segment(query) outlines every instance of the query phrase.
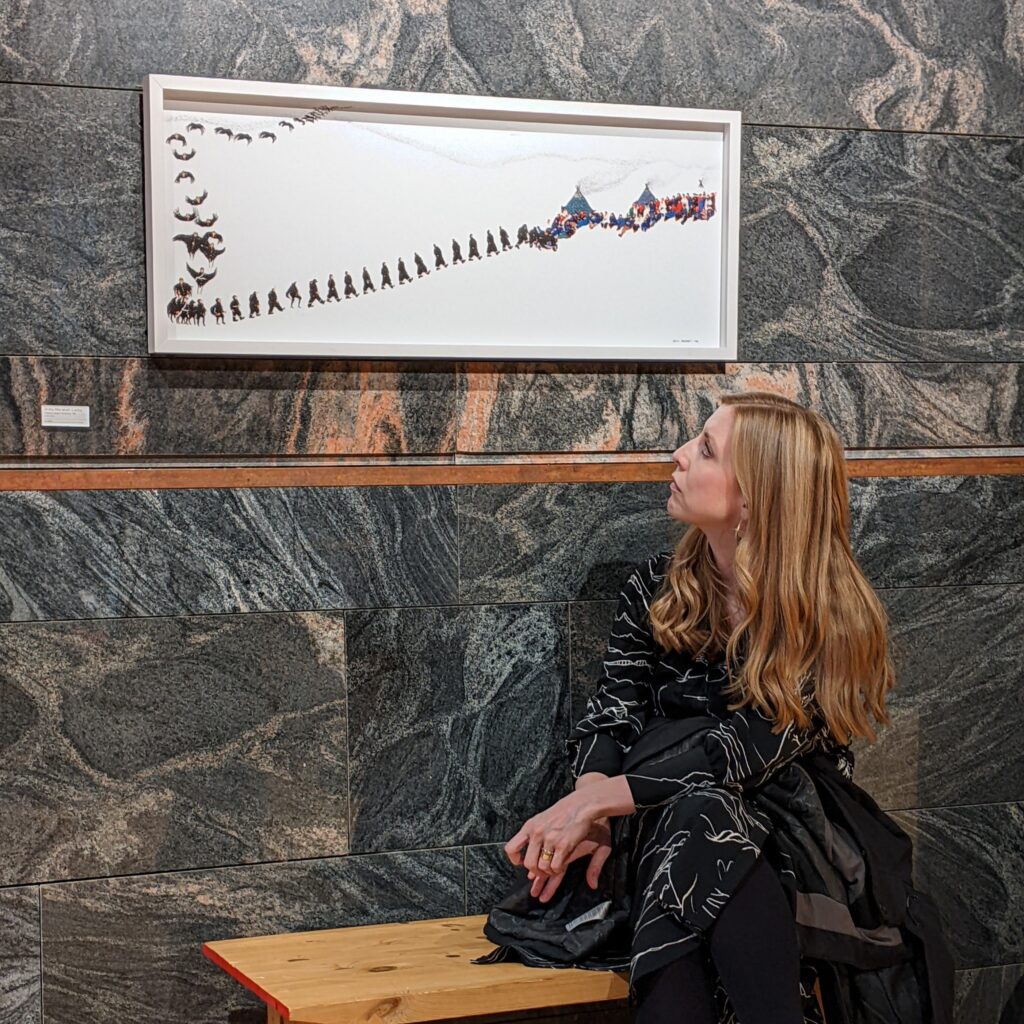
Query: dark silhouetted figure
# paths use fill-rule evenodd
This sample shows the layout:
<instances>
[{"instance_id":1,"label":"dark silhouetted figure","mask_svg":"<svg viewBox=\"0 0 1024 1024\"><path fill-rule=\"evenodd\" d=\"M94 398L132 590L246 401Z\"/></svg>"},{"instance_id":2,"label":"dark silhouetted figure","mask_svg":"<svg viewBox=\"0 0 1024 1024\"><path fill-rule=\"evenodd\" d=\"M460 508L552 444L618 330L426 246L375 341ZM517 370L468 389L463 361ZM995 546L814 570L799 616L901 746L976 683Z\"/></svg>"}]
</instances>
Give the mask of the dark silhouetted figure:
<instances>
[{"instance_id":1,"label":"dark silhouetted figure","mask_svg":"<svg viewBox=\"0 0 1024 1024\"><path fill-rule=\"evenodd\" d=\"M286 297L289 297L290 301L290 308L293 307L295 302L298 301L301 308L301 296L296 283L294 280L286 292Z\"/></svg>"},{"instance_id":2,"label":"dark silhouetted figure","mask_svg":"<svg viewBox=\"0 0 1024 1024\"><path fill-rule=\"evenodd\" d=\"M469 251L468 260L472 260L474 256L478 259L482 258L479 252L478 244L474 236L470 233L469 240Z\"/></svg>"},{"instance_id":3,"label":"dark silhouetted figure","mask_svg":"<svg viewBox=\"0 0 1024 1024\"><path fill-rule=\"evenodd\" d=\"M429 271L424 262L418 253L414 253L414 259L417 269L417 278L421 277L425 275L429 275Z\"/></svg>"},{"instance_id":4,"label":"dark silhouetted figure","mask_svg":"<svg viewBox=\"0 0 1024 1024\"><path fill-rule=\"evenodd\" d=\"M229 305L232 313L232 322L243 319L244 318L241 312L239 299L238 299L237 295L233 295Z\"/></svg>"},{"instance_id":5,"label":"dark silhouetted figure","mask_svg":"<svg viewBox=\"0 0 1024 1024\"><path fill-rule=\"evenodd\" d=\"M225 323L225 311L220 297L217 297L211 309L211 311L215 317L215 323Z\"/></svg>"},{"instance_id":6,"label":"dark silhouetted figure","mask_svg":"<svg viewBox=\"0 0 1024 1024\"><path fill-rule=\"evenodd\" d=\"M275 289L272 287L268 293L268 315L272 315L275 310L279 311L283 311L283 308L278 300L278 296Z\"/></svg>"},{"instance_id":7,"label":"dark silhouetted figure","mask_svg":"<svg viewBox=\"0 0 1024 1024\"><path fill-rule=\"evenodd\" d=\"M404 260L400 257L397 264L399 277L399 286L412 280L407 270Z\"/></svg>"},{"instance_id":8,"label":"dark silhouetted figure","mask_svg":"<svg viewBox=\"0 0 1024 1024\"><path fill-rule=\"evenodd\" d=\"M205 326L205 318L206 308L201 298L196 301L194 313L196 321Z\"/></svg>"},{"instance_id":9,"label":"dark silhouetted figure","mask_svg":"<svg viewBox=\"0 0 1024 1024\"><path fill-rule=\"evenodd\" d=\"M179 277L179 281L174 286L174 293L183 299L187 299L192 291L192 286Z\"/></svg>"},{"instance_id":10,"label":"dark silhouetted figure","mask_svg":"<svg viewBox=\"0 0 1024 1024\"><path fill-rule=\"evenodd\" d=\"M500 237L502 252L512 248L508 233L506 231L503 227L499 227L499 237Z\"/></svg>"},{"instance_id":11,"label":"dark silhouetted figure","mask_svg":"<svg viewBox=\"0 0 1024 1024\"><path fill-rule=\"evenodd\" d=\"M375 292L376 290L369 273L365 265L362 270L363 290L364 296L369 291Z\"/></svg>"},{"instance_id":12,"label":"dark silhouetted figure","mask_svg":"<svg viewBox=\"0 0 1024 1024\"><path fill-rule=\"evenodd\" d=\"M350 273L346 271L344 277L344 282L345 286L344 291L345 300L352 297L358 297L358 293L355 288Z\"/></svg>"},{"instance_id":13,"label":"dark silhouetted figure","mask_svg":"<svg viewBox=\"0 0 1024 1024\"><path fill-rule=\"evenodd\" d=\"M333 299L340 302L341 301L333 274L329 274L328 281L328 292L326 302L328 303Z\"/></svg>"},{"instance_id":14,"label":"dark silhouetted figure","mask_svg":"<svg viewBox=\"0 0 1024 1024\"><path fill-rule=\"evenodd\" d=\"M435 258L435 269L445 268L447 265L440 247L436 244L433 245L433 250Z\"/></svg>"},{"instance_id":15,"label":"dark silhouetted figure","mask_svg":"<svg viewBox=\"0 0 1024 1024\"><path fill-rule=\"evenodd\" d=\"M488 229L487 234L486 254L489 256L498 252L496 243L492 232Z\"/></svg>"},{"instance_id":16,"label":"dark silhouetted figure","mask_svg":"<svg viewBox=\"0 0 1024 1024\"><path fill-rule=\"evenodd\" d=\"M310 280L309 285L309 300L308 298L307 308L312 305L314 301L324 304L324 301L319 292L317 280L316 278Z\"/></svg>"},{"instance_id":17,"label":"dark silhouetted figure","mask_svg":"<svg viewBox=\"0 0 1024 1024\"><path fill-rule=\"evenodd\" d=\"M260 315L260 306L257 293L255 291L249 295L249 318Z\"/></svg>"},{"instance_id":18,"label":"dark silhouetted figure","mask_svg":"<svg viewBox=\"0 0 1024 1024\"><path fill-rule=\"evenodd\" d=\"M452 242L452 265L465 262L461 252L461 248L458 242L453 237Z\"/></svg>"},{"instance_id":19,"label":"dark silhouetted figure","mask_svg":"<svg viewBox=\"0 0 1024 1024\"><path fill-rule=\"evenodd\" d=\"M519 228L517 234L517 242L515 246L517 248L524 244L529 244L528 231L527 225L524 223Z\"/></svg>"},{"instance_id":20,"label":"dark silhouetted figure","mask_svg":"<svg viewBox=\"0 0 1024 1024\"><path fill-rule=\"evenodd\" d=\"M381 285L382 291L385 287L390 288L394 288L393 283L386 262L382 262L381 271Z\"/></svg>"}]
</instances>

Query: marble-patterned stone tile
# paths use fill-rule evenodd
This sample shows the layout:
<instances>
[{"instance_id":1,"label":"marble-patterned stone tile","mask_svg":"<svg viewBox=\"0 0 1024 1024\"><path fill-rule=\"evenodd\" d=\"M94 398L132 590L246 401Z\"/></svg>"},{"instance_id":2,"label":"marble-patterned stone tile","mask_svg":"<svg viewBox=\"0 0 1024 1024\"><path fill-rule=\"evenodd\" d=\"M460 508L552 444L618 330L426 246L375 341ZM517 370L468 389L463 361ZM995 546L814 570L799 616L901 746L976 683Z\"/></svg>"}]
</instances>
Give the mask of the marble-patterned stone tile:
<instances>
[{"instance_id":1,"label":"marble-patterned stone tile","mask_svg":"<svg viewBox=\"0 0 1024 1024\"><path fill-rule=\"evenodd\" d=\"M954 1015L954 1024L1013 1024L1024 1019L1024 964L1017 964L956 972Z\"/></svg>"},{"instance_id":2,"label":"marble-patterned stone tile","mask_svg":"<svg viewBox=\"0 0 1024 1024\"><path fill-rule=\"evenodd\" d=\"M875 587L976 585L990 583L1018 583L1024 581L1024 536L1020 528L1024 511L1024 476L950 476L862 478L850 481L851 541L858 562Z\"/></svg>"},{"instance_id":3,"label":"marble-patterned stone tile","mask_svg":"<svg viewBox=\"0 0 1024 1024\"><path fill-rule=\"evenodd\" d=\"M339 608L357 606L397 606L451 603L457 594L455 487L426 485L411 487L348 487L120 492L132 514L123 531L123 555L134 576L128 604L133 614Z\"/></svg>"},{"instance_id":4,"label":"marble-patterned stone tile","mask_svg":"<svg viewBox=\"0 0 1024 1024\"><path fill-rule=\"evenodd\" d=\"M0 321L4 326L0 347L3 353L143 354L147 350L140 99L135 93L0 84L0 115L4 128L4 145L0 151L0 275ZM0 24L11 16L0 13Z\"/></svg>"},{"instance_id":5,"label":"marble-patterned stone tile","mask_svg":"<svg viewBox=\"0 0 1024 1024\"><path fill-rule=\"evenodd\" d=\"M130 566L125 563L121 536L125 523L117 514L117 492L0 492L0 621L64 618L117 618L128 614L132 575Z\"/></svg>"},{"instance_id":6,"label":"marble-patterned stone tile","mask_svg":"<svg viewBox=\"0 0 1024 1024\"><path fill-rule=\"evenodd\" d=\"M615 597L635 565L657 551L671 548L684 531L683 525L670 518L663 509L668 497L667 484L655 483L466 485L458 487L460 600L472 604L491 601L578 600Z\"/></svg>"},{"instance_id":7,"label":"marble-patterned stone tile","mask_svg":"<svg viewBox=\"0 0 1024 1024\"><path fill-rule=\"evenodd\" d=\"M0 1024L42 1024L41 994L40 913L40 891L36 886L0 889Z\"/></svg>"},{"instance_id":8,"label":"marble-patterned stone tile","mask_svg":"<svg viewBox=\"0 0 1024 1024\"><path fill-rule=\"evenodd\" d=\"M159 357L139 359L94 358L0 357L0 455L131 456L247 455L448 454L453 451L456 377L452 363L369 363L356 361L208 360ZM75 430L41 428L39 407L43 403L88 405L91 409L91 428Z\"/></svg>"},{"instance_id":9,"label":"marble-patterned stone tile","mask_svg":"<svg viewBox=\"0 0 1024 1024\"><path fill-rule=\"evenodd\" d=\"M529 816L557 801L572 787L561 741L568 729L567 610L564 605L521 605L347 612L349 740L351 764L351 847L354 853L509 839Z\"/></svg>"},{"instance_id":10,"label":"marble-patterned stone tile","mask_svg":"<svg viewBox=\"0 0 1024 1024\"><path fill-rule=\"evenodd\" d=\"M467 914L484 914L489 912L492 906L509 892L515 881L515 869L504 853L504 843L472 845L466 847L466 868Z\"/></svg>"},{"instance_id":11,"label":"marble-patterned stone tile","mask_svg":"<svg viewBox=\"0 0 1024 1024\"><path fill-rule=\"evenodd\" d=\"M0 15L0 35L6 42L0 54L0 78L139 89L147 73L338 85L362 85L404 89L443 89L447 79L446 4L437 0L390 0L384 3L361 0L343 5L310 2L282 5L264 2L240 7L225 0L212 0L200 7L177 0L154 9L124 0L107 3L85 0L72 11L56 0L11 0Z\"/></svg>"},{"instance_id":12,"label":"marble-patterned stone tile","mask_svg":"<svg viewBox=\"0 0 1024 1024\"><path fill-rule=\"evenodd\" d=\"M365 857L341 857L45 885L42 890L44 1002L48 1024L119 1024L124 1021L160 1021L169 1024L194 1024L197 1020L260 1024L267 1019L263 1003L200 953L202 942L231 938L455 916L464 913L463 855L461 850L434 850Z\"/></svg>"},{"instance_id":13,"label":"marble-patterned stone tile","mask_svg":"<svg viewBox=\"0 0 1024 1024\"><path fill-rule=\"evenodd\" d=\"M776 391L822 413L836 429L846 448L915 448L1020 444L1024 438L1023 365L987 362L913 363L729 363L708 369L706 363L689 370L684 364L623 364L606 368L514 363L501 365L468 362L460 365L458 452L611 451L669 451L684 443L713 411L722 395L758 389Z\"/></svg>"},{"instance_id":14,"label":"marble-patterned stone tile","mask_svg":"<svg viewBox=\"0 0 1024 1024\"><path fill-rule=\"evenodd\" d=\"M745 132L742 161L739 314L739 353L742 361L846 360L899 362L909 360L1021 361L1024 356L1024 291L1019 284L1024 252L1024 142L1020 139L977 139L878 132L753 128Z\"/></svg>"},{"instance_id":15,"label":"marble-patterned stone tile","mask_svg":"<svg viewBox=\"0 0 1024 1024\"><path fill-rule=\"evenodd\" d=\"M1019 637L1024 634L1024 594L1020 585L1004 586L901 588L879 592L890 618L890 637L897 682L887 701L893 724L880 729L878 743L855 740L856 780L885 808L915 808L1002 801L1024 801L1024 699Z\"/></svg>"},{"instance_id":16,"label":"marble-patterned stone tile","mask_svg":"<svg viewBox=\"0 0 1024 1024\"><path fill-rule=\"evenodd\" d=\"M323 609L358 606L452 603L456 596L455 487L426 485L415 487L344 487L96 491L0 492L0 619L23 620Z\"/></svg>"},{"instance_id":17,"label":"marble-patterned stone tile","mask_svg":"<svg viewBox=\"0 0 1024 1024\"><path fill-rule=\"evenodd\" d=\"M476 485L459 487L459 600L468 603L549 600L614 600L633 567L653 554L672 548L687 527L666 513L667 485L660 483ZM875 478L850 480L851 540L859 564L875 587L1012 583L1024 580L1024 537L1019 529L1024 510L1024 477L994 476Z\"/></svg>"},{"instance_id":18,"label":"marble-patterned stone tile","mask_svg":"<svg viewBox=\"0 0 1024 1024\"><path fill-rule=\"evenodd\" d=\"M759 388L777 391L820 411L831 421L847 449L1018 446L1024 438L1023 367L1004 363L884 363L724 364L724 369L621 365L611 371L571 369L545 364L445 364L355 369L344 363L228 362L155 359L0 357L0 456L100 456L435 455L552 452L671 452L705 421L723 395ZM94 427L78 431L43 429L38 425L41 402L90 405Z\"/></svg>"},{"instance_id":19,"label":"marble-patterned stone tile","mask_svg":"<svg viewBox=\"0 0 1024 1024\"><path fill-rule=\"evenodd\" d=\"M913 838L915 887L929 895L937 904L956 967L962 969L1019 963L1024 943L1024 918L1019 911L1024 902L1024 804L1018 802L892 812L892 818Z\"/></svg>"},{"instance_id":20,"label":"marble-patterned stone tile","mask_svg":"<svg viewBox=\"0 0 1024 1024\"><path fill-rule=\"evenodd\" d=\"M557 99L741 109L745 121L1020 135L1024 132L1024 75L1018 55L1023 24L1013 0L959 3L895 1L881 8L848 2L813 5L732 2L722 5L681 6L668 0L653 0L641 7L619 0L597 4L552 3L535 0L512 6L493 0L449 0L454 65L451 87L454 91Z\"/></svg>"},{"instance_id":21,"label":"marble-patterned stone tile","mask_svg":"<svg viewBox=\"0 0 1024 1024\"><path fill-rule=\"evenodd\" d=\"M0 625L0 691L8 716L0 754L0 885L292 858L345 854L349 848L344 618L340 613L310 613Z\"/></svg>"}]
</instances>

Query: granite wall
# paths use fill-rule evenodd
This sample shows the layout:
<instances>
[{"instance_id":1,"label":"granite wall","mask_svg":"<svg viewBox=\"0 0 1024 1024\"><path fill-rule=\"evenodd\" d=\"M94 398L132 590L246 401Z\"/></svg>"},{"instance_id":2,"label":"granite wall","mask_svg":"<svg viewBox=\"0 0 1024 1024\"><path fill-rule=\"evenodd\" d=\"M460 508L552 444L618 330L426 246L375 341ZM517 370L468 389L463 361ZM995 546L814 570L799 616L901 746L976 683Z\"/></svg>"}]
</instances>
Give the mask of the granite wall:
<instances>
[{"instance_id":1,"label":"granite wall","mask_svg":"<svg viewBox=\"0 0 1024 1024\"><path fill-rule=\"evenodd\" d=\"M369 463L511 462L549 451L583 458L670 451L696 429L726 391L769 386L824 411L856 455L1015 452L1024 442L1024 13L1014 0L779 3L519 4L433 0L377 3L142 4L13 0L0 13L0 456L8 466L174 459L203 464L222 457L335 455ZM632 564L679 536L664 510L664 484L625 483L5 492L0 502L0 1022L260 1021L260 1004L198 953L205 939L486 911L507 880L500 847L527 815L569 787L560 741L596 680L618 588ZM147 72L553 98L740 108L744 121L739 363L727 367L446 362L164 360L146 357L140 87ZM938 900L957 956L958 1019L966 1024L1015 1024L1024 1018L1024 708L1021 691L1024 476L925 476L852 480L855 552L890 611L900 684L891 702L895 722L872 748L858 746L857 780L916 837L918 884ZM91 431L42 431L40 401L91 404Z\"/></svg>"}]
</instances>

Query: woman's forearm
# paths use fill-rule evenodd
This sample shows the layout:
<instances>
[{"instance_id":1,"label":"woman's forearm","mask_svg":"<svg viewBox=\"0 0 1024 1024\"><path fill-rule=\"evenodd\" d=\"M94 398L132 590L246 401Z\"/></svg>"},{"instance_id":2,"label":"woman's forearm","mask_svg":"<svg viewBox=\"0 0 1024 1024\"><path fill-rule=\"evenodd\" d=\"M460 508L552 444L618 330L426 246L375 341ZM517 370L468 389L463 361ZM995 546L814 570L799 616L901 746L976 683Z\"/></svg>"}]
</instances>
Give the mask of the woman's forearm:
<instances>
[{"instance_id":1,"label":"woman's forearm","mask_svg":"<svg viewBox=\"0 0 1024 1024\"><path fill-rule=\"evenodd\" d=\"M583 775L577 782L577 792L586 809L588 816L595 818L610 816L621 816L634 813L636 808L632 794L626 778L622 775L611 777L605 776L586 783L581 787L578 783L589 776ZM601 773L587 773L596 776Z\"/></svg>"}]
</instances>

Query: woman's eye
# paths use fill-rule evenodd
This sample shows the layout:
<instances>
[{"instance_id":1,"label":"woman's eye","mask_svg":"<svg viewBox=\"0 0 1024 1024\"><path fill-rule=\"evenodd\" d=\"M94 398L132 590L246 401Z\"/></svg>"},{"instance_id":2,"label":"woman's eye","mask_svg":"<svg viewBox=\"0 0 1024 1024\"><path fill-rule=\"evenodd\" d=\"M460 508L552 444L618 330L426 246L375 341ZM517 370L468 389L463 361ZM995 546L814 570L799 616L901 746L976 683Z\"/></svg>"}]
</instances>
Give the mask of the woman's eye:
<instances>
[{"instance_id":1,"label":"woman's eye","mask_svg":"<svg viewBox=\"0 0 1024 1024\"><path fill-rule=\"evenodd\" d=\"M711 456L711 455L710 451L707 446L706 443L701 450L705 453L706 458Z\"/></svg>"}]
</instances>

